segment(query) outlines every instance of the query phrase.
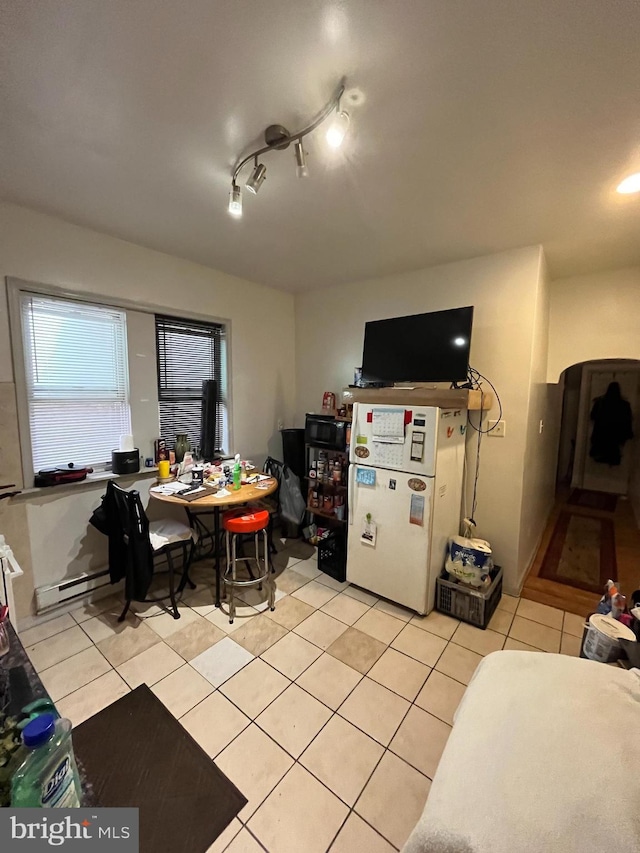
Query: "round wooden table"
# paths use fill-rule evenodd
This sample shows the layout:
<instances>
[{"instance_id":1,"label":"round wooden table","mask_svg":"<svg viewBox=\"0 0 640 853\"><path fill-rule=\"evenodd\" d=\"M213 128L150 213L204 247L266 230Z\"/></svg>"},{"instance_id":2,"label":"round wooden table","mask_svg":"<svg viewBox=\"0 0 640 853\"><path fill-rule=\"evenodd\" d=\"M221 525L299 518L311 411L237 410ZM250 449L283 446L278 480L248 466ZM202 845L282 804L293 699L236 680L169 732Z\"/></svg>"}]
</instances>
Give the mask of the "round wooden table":
<instances>
[{"instance_id":1,"label":"round wooden table","mask_svg":"<svg viewBox=\"0 0 640 853\"><path fill-rule=\"evenodd\" d=\"M186 501L174 495L165 495L150 491L150 497L159 501L183 506L187 514L190 526L194 528L203 523L196 520L200 512L214 513L214 552L216 583L216 607L220 607L220 571L218 547L220 536L220 510L262 499L274 493L278 487L278 481L272 477L257 483L242 485L239 490L233 490L232 486L225 487L231 494L217 498L217 492L212 492L192 501Z\"/></svg>"}]
</instances>

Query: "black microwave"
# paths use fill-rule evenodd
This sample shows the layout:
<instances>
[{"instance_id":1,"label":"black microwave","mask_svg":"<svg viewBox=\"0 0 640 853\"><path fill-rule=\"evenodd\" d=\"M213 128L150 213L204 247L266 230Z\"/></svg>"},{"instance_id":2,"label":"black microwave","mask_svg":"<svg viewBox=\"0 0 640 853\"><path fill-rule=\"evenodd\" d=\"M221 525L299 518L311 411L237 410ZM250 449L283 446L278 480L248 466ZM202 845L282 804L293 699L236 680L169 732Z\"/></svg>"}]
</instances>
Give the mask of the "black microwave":
<instances>
[{"instance_id":1,"label":"black microwave","mask_svg":"<svg viewBox=\"0 0 640 853\"><path fill-rule=\"evenodd\" d=\"M347 423L342 421L336 421L334 417L330 415L325 415L307 414L305 425L305 443L311 445L331 450L344 451L347 449L346 434Z\"/></svg>"}]
</instances>

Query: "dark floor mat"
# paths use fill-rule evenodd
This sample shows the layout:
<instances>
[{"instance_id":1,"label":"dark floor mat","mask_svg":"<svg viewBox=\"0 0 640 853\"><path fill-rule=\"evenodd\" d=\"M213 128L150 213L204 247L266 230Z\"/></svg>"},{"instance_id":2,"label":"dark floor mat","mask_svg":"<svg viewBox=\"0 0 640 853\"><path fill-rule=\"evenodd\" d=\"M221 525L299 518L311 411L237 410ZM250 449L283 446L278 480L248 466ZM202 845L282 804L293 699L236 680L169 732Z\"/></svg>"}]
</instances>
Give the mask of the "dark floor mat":
<instances>
[{"instance_id":1,"label":"dark floor mat","mask_svg":"<svg viewBox=\"0 0 640 853\"><path fill-rule=\"evenodd\" d=\"M97 807L139 807L140 853L204 853L247 802L245 798L149 689L146 685L142 685L75 728L73 732L74 749L92 785Z\"/></svg>"},{"instance_id":2,"label":"dark floor mat","mask_svg":"<svg viewBox=\"0 0 640 853\"><path fill-rule=\"evenodd\" d=\"M602 593L607 580L617 578L615 542L615 531L613 521L606 517L588 514L584 511L572 511L570 507L565 507L560 513L557 519L539 571L539 577L595 593Z\"/></svg>"},{"instance_id":3,"label":"dark floor mat","mask_svg":"<svg viewBox=\"0 0 640 853\"><path fill-rule=\"evenodd\" d=\"M610 512L615 512L617 504L618 496L614 494L582 489L574 489L571 494L567 502L569 505L580 506L588 508Z\"/></svg>"}]
</instances>

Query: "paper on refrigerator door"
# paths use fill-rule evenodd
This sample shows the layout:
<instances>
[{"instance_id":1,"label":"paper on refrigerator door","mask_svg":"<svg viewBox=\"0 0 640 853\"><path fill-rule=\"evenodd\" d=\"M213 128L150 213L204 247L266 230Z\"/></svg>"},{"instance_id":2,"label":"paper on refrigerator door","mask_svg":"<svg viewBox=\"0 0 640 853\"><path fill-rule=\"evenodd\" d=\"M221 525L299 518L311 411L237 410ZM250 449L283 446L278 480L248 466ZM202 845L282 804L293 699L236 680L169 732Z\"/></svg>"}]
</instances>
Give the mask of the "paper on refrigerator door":
<instances>
[{"instance_id":1,"label":"paper on refrigerator door","mask_svg":"<svg viewBox=\"0 0 640 853\"><path fill-rule=\"evenodd\" d=\"M389 443L403 444L405 440L405 412L392 409L374 408L372 418L372 432L374 441L379 441Z\"/></svg>"},{"instance_id":2,"label":"paper on refrigerator door","mask_svg":"<svg viewBox=\"0 0 640 853\"><path fill-rule=\"evenodd\" d=\"M404 446L401 444L391 444L384 442L373 441L373 464L391 468L403 469L404 451Z\"/></svg>"},{"instance_id":3,"label":"paper on refrigerator door","mask_svg":"<svg viewBox=\"0 0 640 853\"><path fill-rule=\"evenodd\" d=\"M376 482L376 469L357 467L356 472L356 483L368 486L375 486Z\"/></svg>"},{"instance_id":4,"label":"paper on refrigerator door","mask_svg":"<svg viewBox=\"0 0 640 853\"><path fill-rule=\"evenodd\" d=\"M410 512L409 523L415 525L424 526L424 520L425 500L424 496L415 494L411 496L410 503Z\"/></svg>"},{"instance_id":5,"label":"paper on refrigerator door","mask_svg":"<svg viewBox=\"0 0 640 853\"><path fill-rule=\"evenodd\" d=\"M371 518L370 514L367 514L363 521L363 525L361 535L361 543L374 547L375 547L377 534L377 525Z\"/></svg>"}]
</instances>

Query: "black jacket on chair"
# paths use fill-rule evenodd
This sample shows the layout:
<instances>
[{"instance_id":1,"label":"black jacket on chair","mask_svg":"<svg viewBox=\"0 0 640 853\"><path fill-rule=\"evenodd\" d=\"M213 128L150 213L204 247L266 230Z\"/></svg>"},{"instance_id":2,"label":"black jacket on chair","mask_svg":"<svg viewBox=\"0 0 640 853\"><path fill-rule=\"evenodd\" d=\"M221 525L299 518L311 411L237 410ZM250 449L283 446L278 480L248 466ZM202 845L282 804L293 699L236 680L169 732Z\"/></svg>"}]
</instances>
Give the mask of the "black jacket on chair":
<instances>
[{"instance_id":1,"label":"black jacket on chair","mask_svg":"<svg viewBox=\"0 0 640 853\"><path fill-rule=\"evenodd\" d=\"M153 553L149 537L149 525L138 491L132 490L128 492L119 488L113 481L109 481L101 506L95 510L90 520L91 524L108 537L108 554L110 578L112 585L125 578L125 596L127 600L143 601L146 597L153 577Z\"/></svg>"}]
</instances>

